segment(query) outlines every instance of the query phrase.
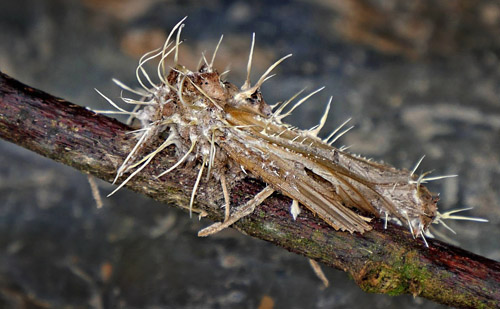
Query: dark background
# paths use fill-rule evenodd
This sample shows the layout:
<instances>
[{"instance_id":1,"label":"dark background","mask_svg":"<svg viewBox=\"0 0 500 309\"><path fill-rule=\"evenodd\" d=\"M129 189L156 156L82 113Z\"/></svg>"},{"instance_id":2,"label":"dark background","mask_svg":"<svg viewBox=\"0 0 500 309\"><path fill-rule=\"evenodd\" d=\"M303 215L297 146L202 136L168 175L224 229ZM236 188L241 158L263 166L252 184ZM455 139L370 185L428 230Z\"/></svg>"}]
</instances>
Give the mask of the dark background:
<instances>
[{"instance_id":1,"label":"dark background","mask_svg":"<svg viewBox=\"0 0 500 309\"><path fill-rule=\"evenodd\" d=\"M273 61L290 52L295 55L277 68L278 75L265 84L263 92L268 103L285 99L305 86L312 90L324 85L326 89L305 104L289 121L305 129L317 123L330 95L334 96L334 104L324 131L325 135L350 116L357 127L336 144L353 145L351 151L409 169L426 153L421 171L436 169L435 174L460 174L458 178L432 183L429 188L441 194L440 210L474 206L471 215L489 219L491 223L451 222L458 235L442 230L464 248L493 259L500 260L500 61L500 5L495 1L368 1L195 1L1 0L0 5L0 70L23 82L76 103L98 109L109 108L92 88L97 88L114 99L120 92L111 81L112 76L135 86L134 70L138 59L143 53L160 46L173 25L187 14L180 59L188 67L194 68L203 50L210 56L221 34L225 36L216 64L222 72L230 65L229 80L239 85L243 82L251 33L256 32L257 41L252 74L254 82ZM6 142L0 142L0 307L187 308L378 308L436 308L440 306L420 298L368 294L363 292L342 272L323 267L332 285L324 290L310 268L306 258L289 253L268 243L228 230L206 239L196 238L196 232L210 222L192 219L185 213L124 190L105 200L105 207L97 210L85 175ZM110 192L113 186L99 182L103 194Z\"/></svg>"}]
</instances>

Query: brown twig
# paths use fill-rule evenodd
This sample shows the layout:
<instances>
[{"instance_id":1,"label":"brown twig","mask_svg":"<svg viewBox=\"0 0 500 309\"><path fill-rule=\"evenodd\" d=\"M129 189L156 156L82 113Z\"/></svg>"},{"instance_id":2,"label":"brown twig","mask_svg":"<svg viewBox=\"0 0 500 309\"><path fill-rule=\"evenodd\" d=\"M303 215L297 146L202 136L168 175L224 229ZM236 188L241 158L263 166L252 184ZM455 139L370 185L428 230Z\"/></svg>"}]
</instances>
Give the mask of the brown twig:
<instances>
[{"instance_id":1,"label":"brown twig","mask_svg":"<svg viewBox=\"0 0 500 309\"><path fill-rule=\"evenodd\" d=\"M394 295L406 293L421 296L439 303L459 307L500 307L500 263L485 258L436 240L429 240L429 249L419 240L414 240L405 228L392 225L385 231L382 222L373 222L374 229L362 235L336 231L305 210L295 222L289 214L290 199L275 193L250 215L242 219L233 226L250 235L270 242L328 265L348 272L364 291ZM81 171L108 181L113 179L116 169L135 142L134 138L126 133L131 129L122 123L32 88L0 73L0 137L50 158L71 166ZM171 148L161 154L141 173L127 184L128 188L180 208L186 208L197 171L188 167L181 168L159 180L153 177L176 161ZM222 192L217 184L210 182L204 184L198 195L197 208L214 221L222 221L225 213L218 207L224 203ZM249 178L230 187L232 205L242 205L263 188L264 184L257 180Z\"/></svg>"}]
</instances>

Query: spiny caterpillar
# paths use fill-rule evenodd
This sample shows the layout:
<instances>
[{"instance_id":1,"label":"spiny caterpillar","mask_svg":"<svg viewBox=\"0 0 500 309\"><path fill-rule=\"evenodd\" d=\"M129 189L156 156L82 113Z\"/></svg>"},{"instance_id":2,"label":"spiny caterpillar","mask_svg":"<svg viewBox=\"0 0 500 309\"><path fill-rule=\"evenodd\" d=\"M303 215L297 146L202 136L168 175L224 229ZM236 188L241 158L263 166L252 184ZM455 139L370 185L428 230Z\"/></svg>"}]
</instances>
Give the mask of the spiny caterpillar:
<instances>
[{"instance_id":1,"label":"spiny caterpillar","mask_svg":"<svg viewBox=\"0 0 500 309\"><path fill-rule=\"evenodd\" d=\"M134 131L138 140L117 171L115 182L125 174L131 173L110 195L114 193L147 166L156 155L170 145L175 145L179 161L155 177L159 178L187 162L200 165L192 192L189 207L191 213L197 190L205 175L220 181L225 201L225 220L201 230L198 235L206 236L226 228L242 217L252 213L254 209L276 190L293 199L290 211L294 219L300 212L299 203L317 215L336 230L362 233L371 229L369 222L373 217L385 219L385 223L390 220L407 225L413 237L421 237L427 246L425 236L432 236L428 230L431 223L440 223L449 228L442 219L486 221L478 218L471 218L453 215L460 209L442 214L437 211L438 197L432 195L423 183L452 176L427 177L428 173L415 175L420 160L412 171L402 170L348 153L345 148L336 148L331 145L351 128L341 131L347 121L335 130L325 139L318 138L318 134L326 122L331 102L331 98L319 124L308 130L302 130L281 121L322 88L312 92L301 99L285 112L286 107L300 95L302 91L281 103L271 106L264 101L260 88L265 81L271 77L270 72L290 55L283 57L270 66L254 85L249 82L255 38L253 34L247 69L247 77L241 89L222 79L220 74L213 67L215 56L222 40L218 43L210 62L203 56L203 63L197 71L191 71L178 63L180 39L184 18L172 29L163 47L145 54L140 60L136 72L137 80L144 90L135 90L114 79L117 86L142 97L138 100L122 97L125 103L134 105L132 112L121 108L99 92L117 111L96 111L100 113L124 114L140 121L141 129ZM228 183L244 178L248 173L265 181L269 185L247 203L231 213ZM149 61L158 57L157 73L160 83L155 85L143 67ZM146 147L164 135L168 136L159 147L152 152L145 154ZM167 58L173 54L174 65L167 74ZM152 87L145 86L144 78Z\"/></svg>"}]
</instances>

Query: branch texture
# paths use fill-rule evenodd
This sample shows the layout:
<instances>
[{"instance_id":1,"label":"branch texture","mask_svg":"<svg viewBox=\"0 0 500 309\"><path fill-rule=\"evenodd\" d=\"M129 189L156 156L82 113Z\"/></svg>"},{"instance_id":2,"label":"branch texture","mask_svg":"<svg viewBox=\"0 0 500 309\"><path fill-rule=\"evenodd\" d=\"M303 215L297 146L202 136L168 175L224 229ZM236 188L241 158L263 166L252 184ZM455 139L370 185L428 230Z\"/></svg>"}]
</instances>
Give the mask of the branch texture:
<instances>
[{"instance_id":1,"label":"branch texture","mask_svg":"<svg viewBox=\"0 0 500 309\"><path fill-rule=\"evenodd\" d=\"M457 307L500 307L500 263L488 259L436 240L429 240L429 249L419 240L414 240L406 228L390 224L386 231L380 221L373 222L374 229L362 235L336 231L306 210L294 222L289 213L290 199L279 194L274 194L258 207L255 212L239 221L233 226L246 234L269 241L290 251L298 253L349 273L361 288L368 292L397 295L406 293L427 298L436 302ZM127 133L131 128L117 121L25 85L0 72L0 137L47 157L107 181L112 181L117 168L136 142L133 136ZM176 160L173 148L169 148L154 159L150 165L127 184L128 188L179 208L186 208L196 176L197 170L188 165L178 169L159 180L153 177L172 165ZM212 180L202 184L197 199L196 209L216 222L223 220L224 214L218 205L223 205L222 191L219 184ZM248 178L239 183L230 184L231 200L232 205L242 205L266 186L257 179Z\"/></svg>"}]
</instances>

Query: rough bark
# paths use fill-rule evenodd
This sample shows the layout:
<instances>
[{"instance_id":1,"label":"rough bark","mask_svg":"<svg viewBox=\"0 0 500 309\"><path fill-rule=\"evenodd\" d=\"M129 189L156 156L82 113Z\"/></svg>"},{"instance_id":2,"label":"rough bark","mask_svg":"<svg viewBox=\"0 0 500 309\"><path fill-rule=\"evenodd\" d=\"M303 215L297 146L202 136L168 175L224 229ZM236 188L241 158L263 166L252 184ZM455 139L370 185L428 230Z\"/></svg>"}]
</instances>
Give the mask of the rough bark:
<instances>
[{"instance_id":1,"label":"rough bark","mask_svg":"<svg viewBox=\"0 0 500 309\"><path fill-rule=\"evenodd\" d=\"M290 199L279 194L275 194L268 199L251 215L237 222L234 227L249 235L269 241L290 251L298 253L349 273L362 289L368 292L396 295L406 293L421 296L439 303L457 307L500 307L500 263L488 259L436 240L429 240L429 249L419 240L414 240L406 228L390 225L386 231L381 221L373 222L374 229L362 235L336 231L305 210L295 222L289 214ZM117 121L25 85L0 72L0 137L52 159L107 181L113 180L117 168L135 142L133 136L127 133L131 128ZM175 162L175 151L170 148L157 157L147 168L128 183L128 188L179 208L186 208L197 171L189 166L179 168L159 181L153 177ZM222 189L212 180L202 184L197 200L196 208L215 221L223 220L224 214L218 205L222 205ZM231 205L241 205L264 187L263 183L250 177L239 183L231 184Z\"/></svg>"}]
</instances>

